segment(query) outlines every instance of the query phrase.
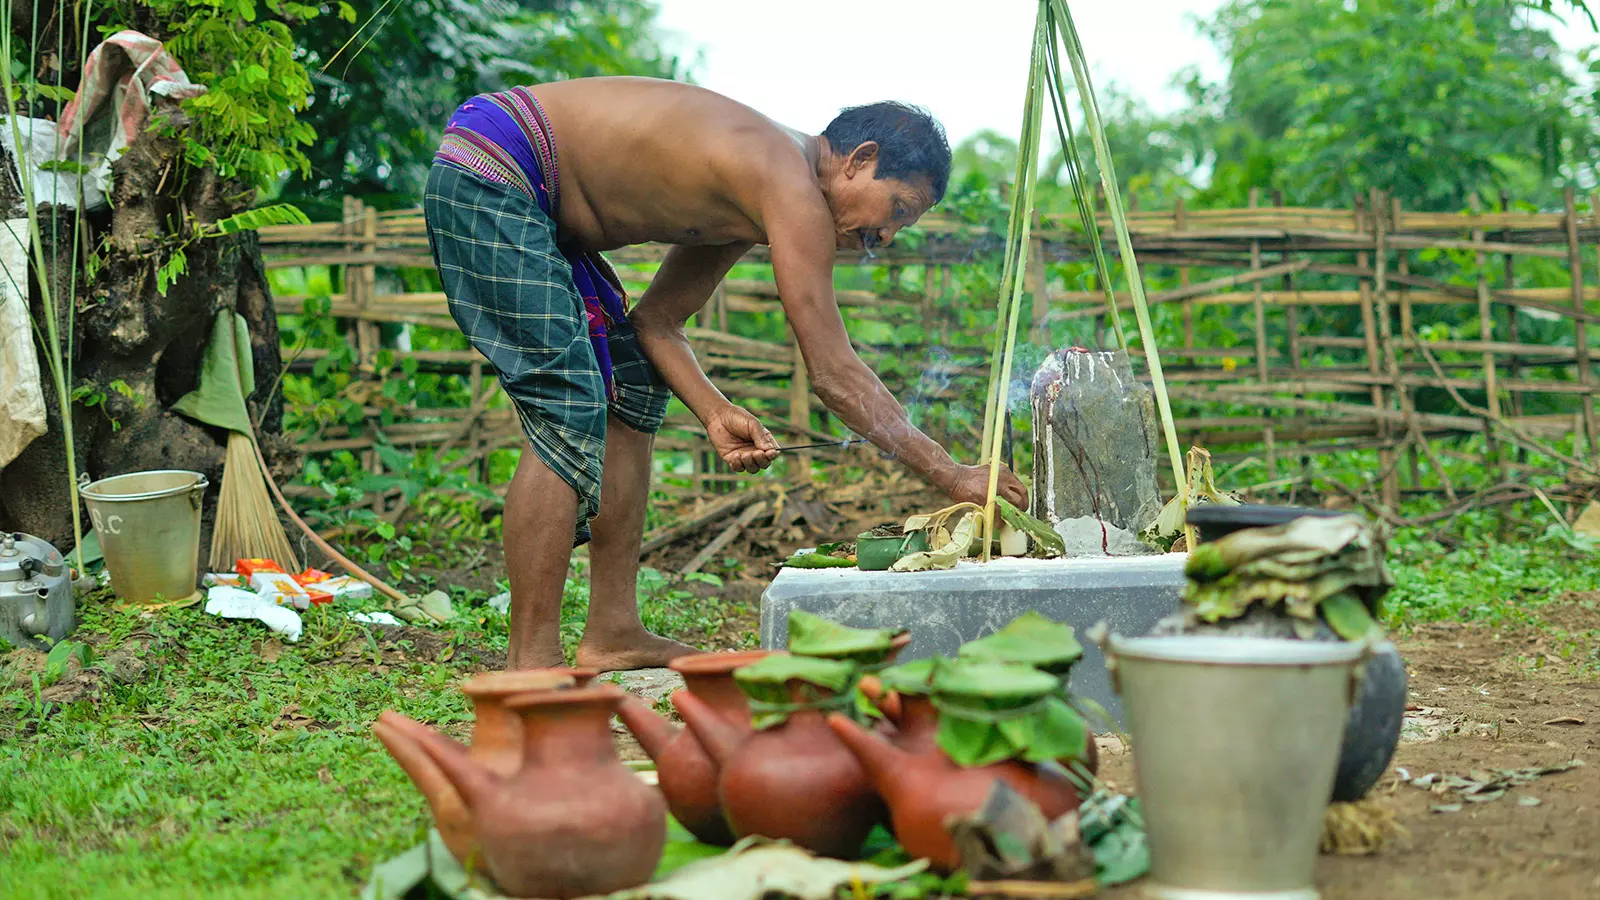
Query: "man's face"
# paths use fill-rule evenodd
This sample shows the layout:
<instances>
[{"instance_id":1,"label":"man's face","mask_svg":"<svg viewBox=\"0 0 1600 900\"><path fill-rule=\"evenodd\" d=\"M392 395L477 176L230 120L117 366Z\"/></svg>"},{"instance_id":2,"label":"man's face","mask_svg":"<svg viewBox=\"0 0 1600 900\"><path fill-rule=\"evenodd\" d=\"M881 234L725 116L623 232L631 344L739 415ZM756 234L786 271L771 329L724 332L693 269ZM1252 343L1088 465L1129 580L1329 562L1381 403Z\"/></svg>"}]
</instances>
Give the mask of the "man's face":
<instances>
[{"instance_id":1,"label":"man's face","mask_svg":"<svg viewBox=\"0 0 1600 900\"><path fill-rule=\"evenodd\" d=\"M836 228L836 247L841 250L867 251L889 244L901 228L914 224L932 205L932 187L929 179L917 178L911 181L877 178L877 144L868 142L852 152L829 186L829 201Z\"/></svg>"}]
</instances>

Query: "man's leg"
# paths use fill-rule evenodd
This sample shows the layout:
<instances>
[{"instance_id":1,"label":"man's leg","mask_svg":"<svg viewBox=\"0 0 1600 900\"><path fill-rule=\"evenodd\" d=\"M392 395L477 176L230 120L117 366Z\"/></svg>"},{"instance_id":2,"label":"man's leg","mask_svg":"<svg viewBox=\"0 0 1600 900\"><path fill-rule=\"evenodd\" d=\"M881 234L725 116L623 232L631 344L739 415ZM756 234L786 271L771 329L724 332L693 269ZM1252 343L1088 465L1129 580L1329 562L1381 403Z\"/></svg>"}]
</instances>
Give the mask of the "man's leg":
<instances>
[{"instance_id":1,"label":"man's leg","mask_svg":"<svg viewBox=\"0 0 1600 900\"><path fill-rule=\"evenodd\" d=\"M637 573L651 470L653 435L633 430L614 415L608 415L600 510L591 523L590 564L591 581L590 604L585 632L576 652L576 664L608 671L663 666L678 656L696 652L696 648L649 633L640 621L637 606Z\"/></svg>"},{"instance_id":2,"label":"man's leg","mask_svg":"<svg viewBox=\"0 0 1600 900\"><path fill-rule=\"evenodd\" d=\"M503 517L503 547L511 591L508 669L557 667L566 665L560 639L560 609L571 553L573 531L577 520L577 498L573 488L525 446L507 493Z\"/></svg>"}]
</instances>

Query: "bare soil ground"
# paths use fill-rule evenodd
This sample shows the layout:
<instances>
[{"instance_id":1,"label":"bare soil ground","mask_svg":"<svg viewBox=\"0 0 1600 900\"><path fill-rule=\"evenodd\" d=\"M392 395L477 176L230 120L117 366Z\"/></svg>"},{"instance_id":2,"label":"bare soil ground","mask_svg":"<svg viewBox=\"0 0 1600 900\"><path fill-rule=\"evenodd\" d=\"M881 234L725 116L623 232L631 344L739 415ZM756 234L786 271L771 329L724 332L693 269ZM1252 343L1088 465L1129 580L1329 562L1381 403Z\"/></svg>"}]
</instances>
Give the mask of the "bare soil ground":
<instances>
[{"instance_id":1,"label":"bare soil ground","mask_svg":"<svg viewBox=\"0 0 1600 900\"><path fill-rule=\"evenodd\" d=\"M1316 879L1325 900L1368 900L1372 898L1460 898L1464 900L1576 900L1600 897L1600 680L1593 672L1600 639L1600 595L1570 594L1542 609L1547 628L1510 630L1449 622L1424 626L1398 642L1410 675L1410 701L1403 740L1389 771L1373 794L1394 813L1406 833L1390 840L1375 855L1360 857L1321 856ZM1431 810L1458 801L1402 783L1401 773L1469 776L1469 772L1560 765L1578 758L1589 765L1547 776L1489 803L1463 803L1456 813ZM1126 791L1133 788L1132 757L1113 744L1103 756L1103 775ZM1108 894L1117 900L1140 896L1136 884Z\"/></svg>"}]
</instances>

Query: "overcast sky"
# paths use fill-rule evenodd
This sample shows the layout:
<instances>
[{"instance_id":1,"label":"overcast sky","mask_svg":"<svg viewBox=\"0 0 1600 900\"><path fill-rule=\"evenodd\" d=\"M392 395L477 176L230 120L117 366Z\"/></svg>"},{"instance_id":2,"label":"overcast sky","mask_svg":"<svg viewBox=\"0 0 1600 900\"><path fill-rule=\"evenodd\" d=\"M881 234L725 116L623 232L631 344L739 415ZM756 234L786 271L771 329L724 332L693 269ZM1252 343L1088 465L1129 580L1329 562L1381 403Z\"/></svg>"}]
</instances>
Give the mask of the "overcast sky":
<instances>
[{"instance_id":1,"label":"overcast sky","mask_svg":"<svg viewBox=\"0 0 1600 900\"><path fill-rule=\"evenodd\" d=\"M662 26L668 31L675 49L689 57L704 54L694 73L698 83L750 105L783 124L816 134L844 106L890 98L925 105L945 124L953 143L986 128L1014 135L1019 128L1035 5L1031 0L750 0L659 0ZM1197 32L1193 20L1210 16L1223 0L1094 0L1073 4L1072 10L1098 86L1112 80L1157 110L1171 110L1183 100L1169 85L1179 70L1193 65L1214 79L1225 71L1215 51ZM1586 24L1557 30L1568 47L1592 45L1596 39Z\"/></svg>"}]
</instances>

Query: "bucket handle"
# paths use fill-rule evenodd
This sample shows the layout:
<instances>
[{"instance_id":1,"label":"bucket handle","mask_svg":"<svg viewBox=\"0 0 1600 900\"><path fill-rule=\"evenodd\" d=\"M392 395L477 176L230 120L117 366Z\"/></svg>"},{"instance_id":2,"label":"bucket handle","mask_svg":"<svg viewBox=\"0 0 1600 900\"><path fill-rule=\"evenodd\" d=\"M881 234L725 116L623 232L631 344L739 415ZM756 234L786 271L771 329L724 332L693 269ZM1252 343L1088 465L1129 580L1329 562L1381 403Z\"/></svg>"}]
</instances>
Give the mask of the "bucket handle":
<instances>
[{"instance_id":1,"label":"bucket handle","mask_svg":"<svg viewBox=\"0 0 1600 900\"><path fill-rule=\"evenodd\" d=\"M202 473L192 487L189 494L189 498L192 505L197 510L202 507L203 499L205 490L209 487L209 481Z\"/></svg>"}]
</instances>

